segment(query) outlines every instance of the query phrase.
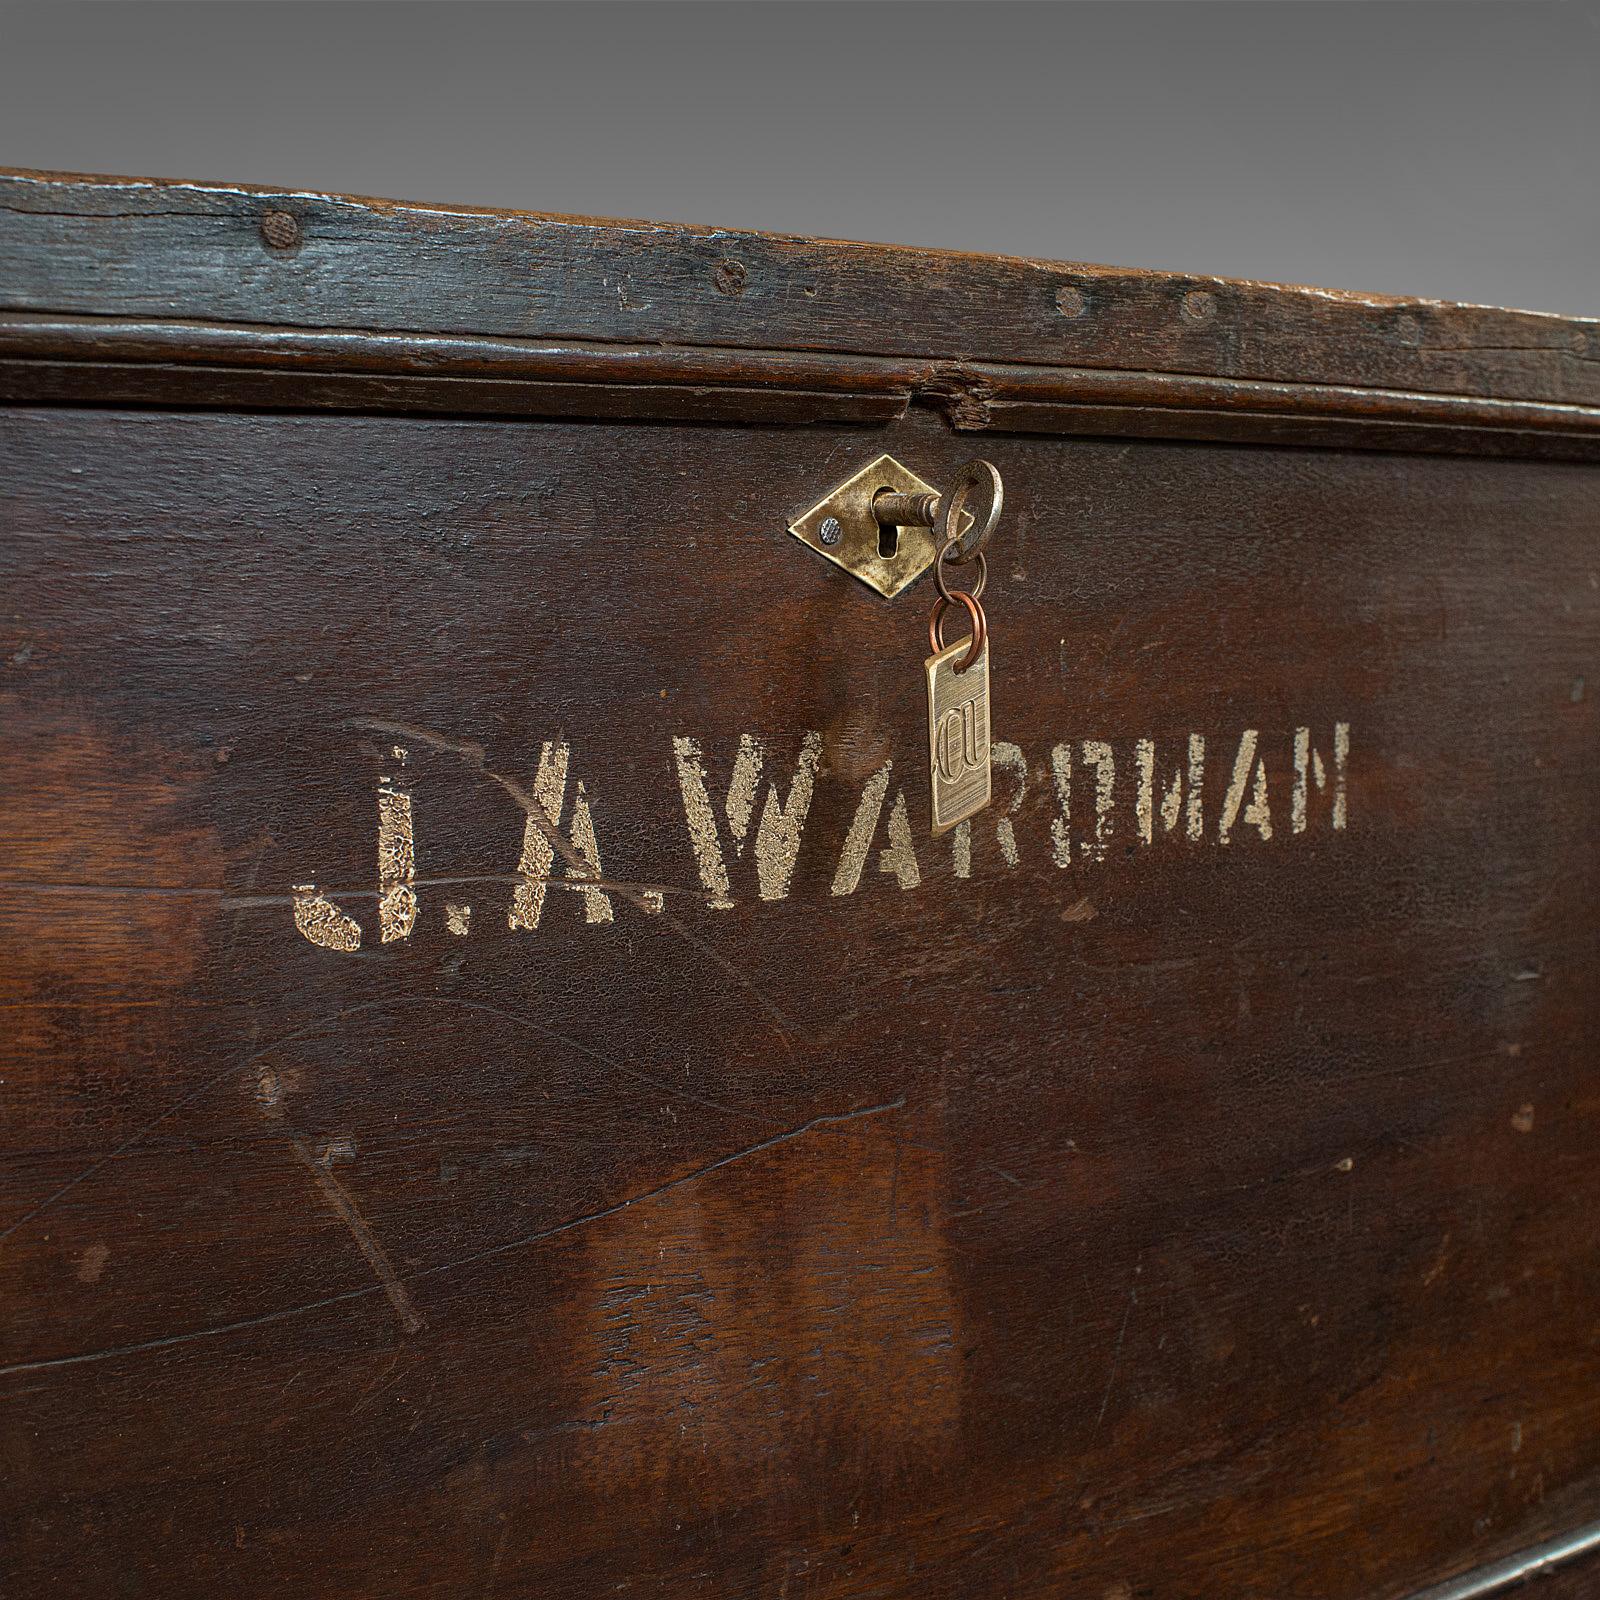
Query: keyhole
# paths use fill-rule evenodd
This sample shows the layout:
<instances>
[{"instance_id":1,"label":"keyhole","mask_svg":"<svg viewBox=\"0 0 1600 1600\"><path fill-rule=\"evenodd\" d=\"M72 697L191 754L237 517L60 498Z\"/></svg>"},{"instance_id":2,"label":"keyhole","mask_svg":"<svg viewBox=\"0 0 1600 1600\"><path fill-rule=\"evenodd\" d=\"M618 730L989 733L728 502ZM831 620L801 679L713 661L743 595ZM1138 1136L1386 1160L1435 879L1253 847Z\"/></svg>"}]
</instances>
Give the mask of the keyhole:
<instances>
[{"instance_id":1,"label":"keyhole","mask_svg":"<svg viewBox=\"0 0 1600 1600\"><path fill-rule=\"evenodd\" d=\"M878 552L882 559L892 559L897 555L899 536L899 526L892 523L879 523ZM885 486L876 491L873 497L874 503L883 496L894 493L893 487Z\"/></svg>"}]
</instances>

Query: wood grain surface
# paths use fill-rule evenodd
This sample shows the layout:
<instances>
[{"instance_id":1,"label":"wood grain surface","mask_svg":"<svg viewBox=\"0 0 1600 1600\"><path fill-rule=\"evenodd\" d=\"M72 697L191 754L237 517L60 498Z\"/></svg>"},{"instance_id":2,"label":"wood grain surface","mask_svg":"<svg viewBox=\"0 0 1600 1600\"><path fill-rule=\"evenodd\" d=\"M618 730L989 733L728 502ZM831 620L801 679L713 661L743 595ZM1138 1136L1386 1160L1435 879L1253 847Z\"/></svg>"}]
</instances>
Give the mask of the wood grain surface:
<instances>
[{"instance_id":1,"label":"wood grain surface","mask_svg":"<svg viewBox=\"0 0 1600 1600\"><path fill-rule=\"evenodd\" d=\"M1597 1217L1600 575L1594 471L1579 464L999 434L982 441L1008 486L990 582L997 801L965 838L928 839L922 684L927 583L885 603L786 536L786 519L884 448L937 484L973 449L927 408L874 425L749 426L142 411L14 404L0 415L0 999L7 1039L0 1097L0 1557L7 1595L712 1597L1387 1600L1600 1516ZM86 185L76 215L30 214L51 240L87 239L99 214L136 217L155 266L53 309L170 315L152 286L190 248L189 310L291 321L311 290L220 280L204 251L235 227L235 194ZM448 271L514 270L552 224L429 217L307 199L312 228L454 240ZM996 359L1019 355L1021 264L955 263L920 286L930 328L956 293ZM315 278L362 325L416 324L426 289L397 272ZM1365 382L1394 343L1375 310L1371 361L1306 333L1251 370ZM1507 394L1592 391L1592 365L1530 354ZM747 287L739 326L822 343L779 306L756 318ZM59 264L28 232L29 299L52 295ZM732 324L645 294L713 340ZM698 274L732 247L709 234L684 256ZM1476 355L1440 358L1467 393Z\"/></svg>"},{"instance_id":2,"label":"wood grain surface","mask_svg":"<svg viewBox=\"0 0 1600 1600\"><path fill-rule=\"evenodd\" d=\"M936 411L957 431L1172 438L1591 461L1600 458L1600 407L1339 385L1274 382L1156 372L782 351L473 336L440 336L0 312L0 402L459 415L537 416L790 424L890 421L916 406Z\"/></svg>"},{"instance_id":3,"label":"wood grain surface","mask_svg":"<svg viewBox=\"0 0 1600 1600\"><path fill-rule=\"evenodd\" d=\"M877 420L911 402L941 408L956 428L1216 439L1593 459L1600 439L1600 321L1270 284L684 227L469 210L240 186L0 172L0 402L26 399L762 421Z\"/></svg>"},{"instance_id":4,"label":"wood grain surface","mask_svg":"<svg viewBox=\"0 0 1600 1600\"><path fill-rule=\"evenodd\" d=\"M1241 281L642 222L630 223L404 203L234 185L0 172L0 275L9 309L438 333L532 335L1108 366L1302 382L1350 383L1516 399L1600 403L1600 321Z\"/></svg>"}]
</instances>

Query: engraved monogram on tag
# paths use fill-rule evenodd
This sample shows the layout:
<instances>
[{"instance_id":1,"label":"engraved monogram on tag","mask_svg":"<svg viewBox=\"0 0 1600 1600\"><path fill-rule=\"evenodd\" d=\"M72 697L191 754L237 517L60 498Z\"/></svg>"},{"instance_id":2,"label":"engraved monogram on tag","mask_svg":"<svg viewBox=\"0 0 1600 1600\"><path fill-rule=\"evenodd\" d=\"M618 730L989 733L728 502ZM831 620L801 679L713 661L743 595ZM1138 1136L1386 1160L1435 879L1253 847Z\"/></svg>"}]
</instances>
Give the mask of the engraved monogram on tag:
<instances>
[{"instance_id":1,"label":"engraved monogram on tag","mask_svg":"<svg viewBox=\"0 0 1600 1600\"><path fill-rule=\"evenodd\" d=\"M932 832L941 835L985 807L991 799L989 652L986 642L976 661L964 671L956 671L970 651L972 641L965 638L925 660L928 697Z\"/></svg>"}]
</instances>

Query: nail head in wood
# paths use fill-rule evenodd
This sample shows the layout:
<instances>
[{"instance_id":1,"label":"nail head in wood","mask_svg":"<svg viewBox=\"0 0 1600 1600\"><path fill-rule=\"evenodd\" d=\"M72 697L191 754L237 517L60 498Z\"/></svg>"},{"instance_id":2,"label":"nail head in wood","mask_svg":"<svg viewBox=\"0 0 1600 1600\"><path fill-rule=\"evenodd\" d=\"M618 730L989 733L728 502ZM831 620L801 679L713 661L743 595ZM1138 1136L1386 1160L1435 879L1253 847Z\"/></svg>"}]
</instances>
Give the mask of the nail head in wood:
<instances>
[{"instance_id":1,"label":"nail head in wood","mask_svg":"<svg viewBox=\"0 0 1600 1600\"><path fill-rule=\"evenodd\" d=\"M287 211L273 210L262 215L260 226L260 234L263 242L268 248L279 251L289 250L300 244L302 238L300 225L296 217Z\"/></svg>"}]
</instances>

